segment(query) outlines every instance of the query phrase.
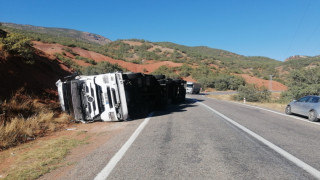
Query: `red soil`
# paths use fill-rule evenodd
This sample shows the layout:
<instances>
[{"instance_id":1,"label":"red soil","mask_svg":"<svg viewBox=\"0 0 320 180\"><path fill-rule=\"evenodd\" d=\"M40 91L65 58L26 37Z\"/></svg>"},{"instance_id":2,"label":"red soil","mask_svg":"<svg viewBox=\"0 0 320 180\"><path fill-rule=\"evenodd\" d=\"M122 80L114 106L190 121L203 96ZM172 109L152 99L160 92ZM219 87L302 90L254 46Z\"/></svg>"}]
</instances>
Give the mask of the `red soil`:
<instances>
[{"instance_id":1,"label":"red soil","mask_svg":"<svg viewBox=\"0 0 320 180\"><path fill-rule=\"evenodd\" d=\"M139 72L150 73L154 71L161 66L177 67L182 66L182 63L176 63L169 61L145 61L144 64L136 64L129 62L114 59L110 57L94 52L86 50L77 47L71 48L73 47L68 47L58 44L51 44L34 41L34 47L49 54L51 58L56 53L62 53L62 48L69 48L76 53L83 57L89 58L94 60L97 62L106 61L113 64L117 64L124 68L128 69L130 71L135 72ZM244 78L247 83L256 85L259 87L264 87L269 88L269 81L261 79L256 77L252 77L247 74L241 74L240 76ZM272 90L278 91L282 91L287 90L287 87L279 82L273 81ZM79 65L84 66L90 65L79 60L75 60L73 56L67 53L68 57L73 58ZM187 77L183 79L187 81L196 82L192 77ZM211 65L217 68L217 65ZM194 68L197 66L191 66Z\"/></svg>"},{"instance_id":2,"label":"red soil","mask_svg":"<svg viewBox=\"0 0 320 180\"><path fill-rule=\"evenodd\" d=\"M253 77L247 74L240 74L240 76L244 78L246 82L250 84L254 84L258 86L258 87L262 87L269 88L269 80L266 80L255 77ZM272 81L272 90L275 91L284 91L288 89L287 86L283 85L283 84L276 81Z\"/></svg>"},{"instance_id":3,"label":"red soil","mask_svg":"<svg viewBox=\"0 0 320 180\"><path fill-rule=\"evenodd\" d=\"M71 74L71 70L66 67L63 63L55 59L51 59L49 56L44 53L37 50L34 56L34 64L28 64L24 63L25 59L18 57L0 55L0 81L3 86L0 87L0 98L1 100L10 98L18 89L23 88L26 92L40 96L44 96L48 99L50 94L56 97L56 89L55 82L59 79Z\"/></svg>"},{"instance_id":4,"label":"red soil","mask_svg":"<svg viewBox=\"0 0 320 180\"><path fill-rule=\"evenodd\" d=\"M52 55L55 53L60 53L63 51L62 48L69 48L73 50L76 53L83 57L89 58L94 60L97 62L106 61L113 64L117 64L124 68L128 69L129 71L136 72L144 72L146 71L148 73L152 72L161 66L178 67L182 65L182 63L176 63L169 61L160 61L162 62L156 61L146 61L147 64L135 64L130 62L126 62L121 60L116 60L107 56L94 52L85 50L77 47L74 48L63 46L59 44L51 44L34 41L34 47L40 50ZM76 61L79 65L83 66L87 66L89 64L83 64L83 62L77 61Z\"/></svg>"}]
</instances>

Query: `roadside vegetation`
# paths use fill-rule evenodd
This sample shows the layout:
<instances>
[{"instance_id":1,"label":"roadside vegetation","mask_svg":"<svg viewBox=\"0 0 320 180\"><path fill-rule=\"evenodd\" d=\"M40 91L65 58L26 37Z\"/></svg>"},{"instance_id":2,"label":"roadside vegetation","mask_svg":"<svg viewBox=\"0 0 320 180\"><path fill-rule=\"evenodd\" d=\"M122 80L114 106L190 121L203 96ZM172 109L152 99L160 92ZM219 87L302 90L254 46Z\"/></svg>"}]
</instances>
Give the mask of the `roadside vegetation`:
<instances>
[{"instance_id":1,"label":"roadside vegetation","mask_svg":"<svg viewBox=\"0 0 320 180\"><path fill-rule=\"evenodd\" d=\"M272 92L274 93L269 92L270 94L269 99L267 100L262 101L260 100L252 102L246 100L245 104L247 104L262 107L274 110L281 112L284 112L285 108L287 104L279 101L281 92ZM244 103L244 100L239 98L240 99L235 98L237 97L237 94L233 95L208 95L209 97L221 100L229 101L233 101L241 103ZM256 98L256 95L255 96ZM250 101L250 98L249 99Z\"/></svg>"},{"instance_id":2,"label":"roadside vegetation","mask_svg":"<svg viewBox=\"0 0 320 180\"><path fill-rule=\"evenodd\" d=\"M178 78L192 76L197 82L201 84L201 86L205 89L209 88L213 88L220 91L229 90L238 90L240 86L244 86L245 84L245 80L241 77L224 73L213 72L208 66L202 65L201 65L197 68L192 68L186 64L181 65L183 66L177 67L172 67L162 66L155 70L152 74L163 74L170 78Z\"/></svg>"},{"instance_id":3,"label":"roadside vegetation","mask_svg":"<svg viewBox=\"0 0 320 180\"><path fill-rule=\"evenodd\" d=\"M296 70L291 71L288 78L288 91L283 92L281 95L281 100L284 102L289 102L294 99L298 99L304 96L309 95L320 95L320 83L319 85L320 79L320 67L314 67L312 68Z\"/></svg>"},{"instance_id":4,"label":"roadside vegetation","mask_svg":"<svg viewBox=\"0 0 320 180\"><path fill-rule=\"evenodd\" d=\"M234 95L233 98L234 100L239 101L243 101L244 99L249 102L270 102L271 100L271 92L269 91L265 88L258 88L255 86L251 84L249 84L245 86L240 86L238 90L238 94Z\"/></svg>"},{"instance_id":5,"label":"roadside vegetation","mask_svg":"<svg viewBox=\"0 0 320 180\"><path fill-rule=\"evenodd\" d=\"M57 168L61 167L65 167L71 165L70 162L65 162L66 156L70 153L71 149L83 144L87 144L89 136L85 134L76 133L76 136L74 133L68 136L62 136L58 138L48 139L31 142L9 150L4 151L0 153L0 161L11 158L15 160L8 165L10 166L6 166L2 169L0 171L5 180L14 180L19 179L24 180L37 179L43 175Z\"/></svg>"},{"instance_id":6,"label":"roadside vegetation","mask_svg":"<svg viewBox=\"0 0 320 180\"><path fill-rule=\"evenodd\" d=\"M32 46L31 40L28 38L20 34L14 33L8 33L5 38L4 36L2 39L0 36L0 45L1 49L2 49L9 54L9 55L22 57L22 59L24 59L23 63L33 64L34 62L33 58L34 53L34 49Z\"/></svg>"},{"instance_id":7,"label":"roadside vegetation","mask_svg":"<svg viewBox=\"0 0 320 180\"><path fill-rule=\"evenodd\" d=\"M238 94L234 95L212 96L212 97L225 100L231 100L243 102L245 97L246 101L252 104L278 110L283 111L288 103L294 99L298 99L304 96L309 95L320 95L320 84L319 86L320 78L320 67L315 66L315 67L304 68L299 70L292 70L288 76L288 90L281 93L272 93L265 89L258 88L252 85L248 85L242 86L238 89Z\"/></svg>"},{"instance_id":8,"label":"roadside vegetation","mask_svg":"<svg viewBox=\"0 0 320 180\"><path fill-rule=\"evenodd\" d=\"M0 150L6 149L8 148L37 138L60 129L69 123L70 123L70 117L65 114L60 114L62 113L56 110L60 108L59 103L48 102L44 102L40 100L36 97L32 97L23 93L23 90L19 90L10 100L2 102L0 106Z\"/></svg>"},{"instance_id":9,"label":"roadside vegetation","mask_svg":"<svg viewBox=\"0 0 320 180\"><path fill-rule=\"evenodd\" d=\"M9 148L45 135L60 129L65 125L69 123L70 119L66 114L61 114L59 104L55 102L48 102L45 100L40 100L37 96L26 94L23 88L15 92L11 92L15 94L11 97L1 97L1 100L8 99L4 101L0 101L0 150ZM33 65L34 61L35 50L33 48L30 40L21 34L11 33L7 33L5 37L0 38L1 53L3 53L2 58L6 58L6 56L18 56L22 63L27 63Z\"/></svg>"}]
</instances>

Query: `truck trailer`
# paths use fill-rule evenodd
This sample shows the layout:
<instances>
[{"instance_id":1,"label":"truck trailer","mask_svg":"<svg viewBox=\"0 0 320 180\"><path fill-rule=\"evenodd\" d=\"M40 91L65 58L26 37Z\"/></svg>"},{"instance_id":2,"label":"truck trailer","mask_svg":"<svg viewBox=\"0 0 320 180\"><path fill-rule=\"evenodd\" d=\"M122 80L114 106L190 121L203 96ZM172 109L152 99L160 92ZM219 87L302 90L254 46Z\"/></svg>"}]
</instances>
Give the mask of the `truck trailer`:
<instances>
[{"instance_id":1,"label":"truck trailer","mask_svg":"<svg viewBox=\"0 0 320 180\"><path fill-rule=\"evenodd\" d=\"M59 79L56 83L58 90L59 98L62 110L73 116L76 121L86 122L101 121L119 121L140 118L147 116L149 112L159 109L163 109L170 103L177 103L185 101L186 89L186 81L178 79L174 80L166 77L163 75L151 75L140 73L127 73L115 72L113 73L109 73L89 76L75 75L65 77L63 81Z\"/></svg>"}]
</instances>

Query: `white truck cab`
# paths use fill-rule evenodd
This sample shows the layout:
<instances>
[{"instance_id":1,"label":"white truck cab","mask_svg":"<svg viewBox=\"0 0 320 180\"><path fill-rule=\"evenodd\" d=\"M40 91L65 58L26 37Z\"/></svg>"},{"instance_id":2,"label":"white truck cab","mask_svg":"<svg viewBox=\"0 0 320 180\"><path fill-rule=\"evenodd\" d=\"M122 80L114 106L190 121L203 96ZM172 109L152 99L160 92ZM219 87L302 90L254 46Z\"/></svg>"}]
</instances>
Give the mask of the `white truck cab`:
<instances>
[{"instance_id":1,"label":"white truck cab","mask_svg":"<svg viewBox=\"0 0 320 180\"><path fill-rule=\"evenodd\" d=\"M115 73L110 73L91 76L76 76L74 79L63 82L60 79L56 84L58 88L59 99L60 99L62 110L67 112L73 115L77 121L96 121L94 120L111 121L126 120L128 117L128 112L125 95L122 74L117 72Z\"/></svg>"}]
</instances>

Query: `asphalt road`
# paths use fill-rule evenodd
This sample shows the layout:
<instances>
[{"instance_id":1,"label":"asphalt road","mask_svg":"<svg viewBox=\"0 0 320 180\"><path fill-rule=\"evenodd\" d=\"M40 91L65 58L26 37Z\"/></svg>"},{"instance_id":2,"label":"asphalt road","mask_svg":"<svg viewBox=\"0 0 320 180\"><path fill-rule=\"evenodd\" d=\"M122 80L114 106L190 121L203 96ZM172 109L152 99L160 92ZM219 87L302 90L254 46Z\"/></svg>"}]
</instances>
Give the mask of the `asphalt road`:
<instances>
[{"instance_id":1,"label":"asphalt road","mask_svg":"<svg viewBox=\"0 0 320 180\"><path fill-rule=\"evenodd\" d=\"M206 98L200 95L190 95L185 104L170 106L166 112L155 112L144 128L108 175L108 179L318 179L309 172L305 166L288 159L285 155L279 153L258 139L226 119L227 118L250 130L309 166L320 171L320 125L263 110L234 103ZM64 178L73 179L94 179L127 140L138 126L145 121L142 119L129 122L126 128L115 137L111 139L75 167L79 168L71 172Z\"/></svg>"}]
</instances>

